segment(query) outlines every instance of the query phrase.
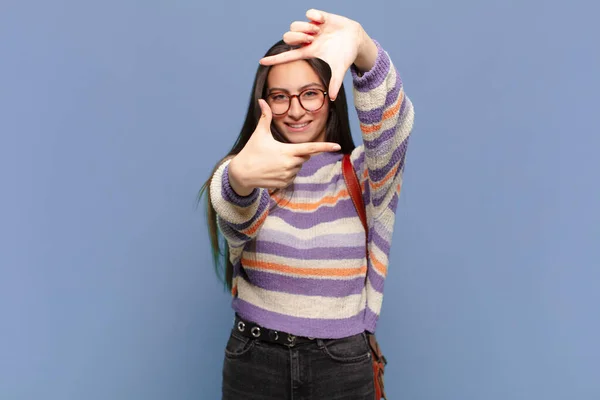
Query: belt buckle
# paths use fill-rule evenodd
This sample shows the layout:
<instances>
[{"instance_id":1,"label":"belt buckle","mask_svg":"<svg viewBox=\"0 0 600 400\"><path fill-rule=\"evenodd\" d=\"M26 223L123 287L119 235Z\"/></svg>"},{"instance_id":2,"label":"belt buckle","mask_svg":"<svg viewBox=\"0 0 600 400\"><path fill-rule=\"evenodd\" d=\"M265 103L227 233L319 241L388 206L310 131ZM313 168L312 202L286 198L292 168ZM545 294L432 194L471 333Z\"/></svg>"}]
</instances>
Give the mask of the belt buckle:
<instances>
[{"instance_id":1,"label":"belt buckle","mask_svg":"<svg viewBox=\"0 0 600 400\"><path fill-rule=\"evenodd\" d=\"M287 340L288 342L287 346L293 347L296 343L296 336L292 335L293 334L288 334Z\"/></svg>"}]
</instances>

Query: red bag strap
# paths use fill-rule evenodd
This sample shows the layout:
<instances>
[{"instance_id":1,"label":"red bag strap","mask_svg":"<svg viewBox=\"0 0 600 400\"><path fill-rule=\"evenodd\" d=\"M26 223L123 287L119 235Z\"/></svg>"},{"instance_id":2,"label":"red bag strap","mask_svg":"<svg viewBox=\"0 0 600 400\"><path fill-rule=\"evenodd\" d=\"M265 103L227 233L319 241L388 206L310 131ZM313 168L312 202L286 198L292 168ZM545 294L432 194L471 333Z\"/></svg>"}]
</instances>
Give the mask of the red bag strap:
<instances>
[{"instance_id":1,"label":"red bag strap","mask_svg":"<svg viewBox=\"0 0 600 400\"><path fill-rule=\"evenodd\" d=\"M368 232L366 213L362 194L362 190L357 176L352 164L349 154L344 154L342 161L342 170L348 191L366 232Z\"/></svg>"},{"instance_id":2,"label":"red bag strap","mask_svg":"<svg viewBox=\"0 0 600 400\"><path fill-rule=\"evenodd\" d=\"M348 191L360 218L365 231L365 235L366 241L368 236L368 228L365 208L362 193L362 189L359 181L351 162L349 154L344 154L342 161L342 170ZM387 399L384 389L384 380L383 382L384 369L387 362L381 351L374 335L370 333L369 338L369 343L373 357L374 376L376 393L376 399ZM365 246L368 258L368 245Z\"/></svg>"}]
</instances>

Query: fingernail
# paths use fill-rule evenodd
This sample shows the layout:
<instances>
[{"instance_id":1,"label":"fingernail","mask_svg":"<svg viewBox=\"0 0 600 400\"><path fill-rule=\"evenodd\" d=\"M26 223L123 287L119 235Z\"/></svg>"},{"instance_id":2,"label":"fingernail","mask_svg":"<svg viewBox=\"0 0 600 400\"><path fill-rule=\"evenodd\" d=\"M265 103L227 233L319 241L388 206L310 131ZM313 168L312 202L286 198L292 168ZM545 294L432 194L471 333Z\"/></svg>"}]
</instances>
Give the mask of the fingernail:
<instances>
[{"instance_id":1,"label":"fingernail","mask_svg":"<svg viewBox=\"0 0 600 400\"><path fill-rule=\"evenodd\" d=\"M336 151L341 150L341 146L339 144L335 144L333 145L332 146L332 150Z\"/></svg>"}]
</instances>

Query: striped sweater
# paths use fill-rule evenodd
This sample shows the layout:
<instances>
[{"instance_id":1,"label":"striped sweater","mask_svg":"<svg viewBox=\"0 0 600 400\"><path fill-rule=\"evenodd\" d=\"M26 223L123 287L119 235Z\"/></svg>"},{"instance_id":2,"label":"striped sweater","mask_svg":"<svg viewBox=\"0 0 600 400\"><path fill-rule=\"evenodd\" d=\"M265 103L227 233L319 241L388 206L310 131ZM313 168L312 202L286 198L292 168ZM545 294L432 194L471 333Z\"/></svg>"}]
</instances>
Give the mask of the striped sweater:
<instances>
[{"instance_id":1,"label":"striped sweater","mask_svg":"<svg viewBox=\"0 0 600 400\"><path fill-rule=\"evenodd\" d=\"M292 185L276 194L260 187L244 198L234 192L228 181L228 161L221 164L213 176L210 191L211 200L217 213L219 228L227 241L233 266L232 308L242 317L269 328L302 336L325 338L341 338L364 331L374 332L382 305L384 286L408 139L413 125L414 114L412 103L404 94L402 82L386 51L376 42L378 53L374 67L361 75L351 66L354 100L364 143L353 150L351 159L362 186L368 224L369 260L365 252L365 232L346 187L341 168L342 153L319 153L304 163Z\"/></svg>"}]
</instances>

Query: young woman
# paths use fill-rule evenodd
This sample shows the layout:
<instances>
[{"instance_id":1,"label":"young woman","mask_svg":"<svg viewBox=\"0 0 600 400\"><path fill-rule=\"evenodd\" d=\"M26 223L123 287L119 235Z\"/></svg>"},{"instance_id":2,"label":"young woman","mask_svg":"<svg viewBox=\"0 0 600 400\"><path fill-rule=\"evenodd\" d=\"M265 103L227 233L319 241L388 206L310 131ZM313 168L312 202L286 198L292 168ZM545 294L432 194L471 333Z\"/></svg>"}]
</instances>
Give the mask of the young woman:
<instances>
[{"instance_id":1,"label":"young woman","mask_svg":"<svg viewBox=\"0 0 600 400\"><path fill-rule=\"evenodd\" d=\"M373 399L375 395L372 362L366 333L374 333L380 311L408 138L413 125L413 105L404 93L402 82L386 51L364 31L360 24L344 17L316 10L308 10L307 21L295 21L281 41L274 45L260 61L244 126L232 150L217 166L201 192L208 188L208 217L215 260L220 256L219 231L226 240L225 251L226 281L232 293L235 321L225 350L222 390L224 399ZM367 237L342 175L342 157L348 153L362 187L368 228ZM352 74L354 99L364 143L355 148L350 131L342 77L349 68Z\"/></svg>"}]
</instances>

